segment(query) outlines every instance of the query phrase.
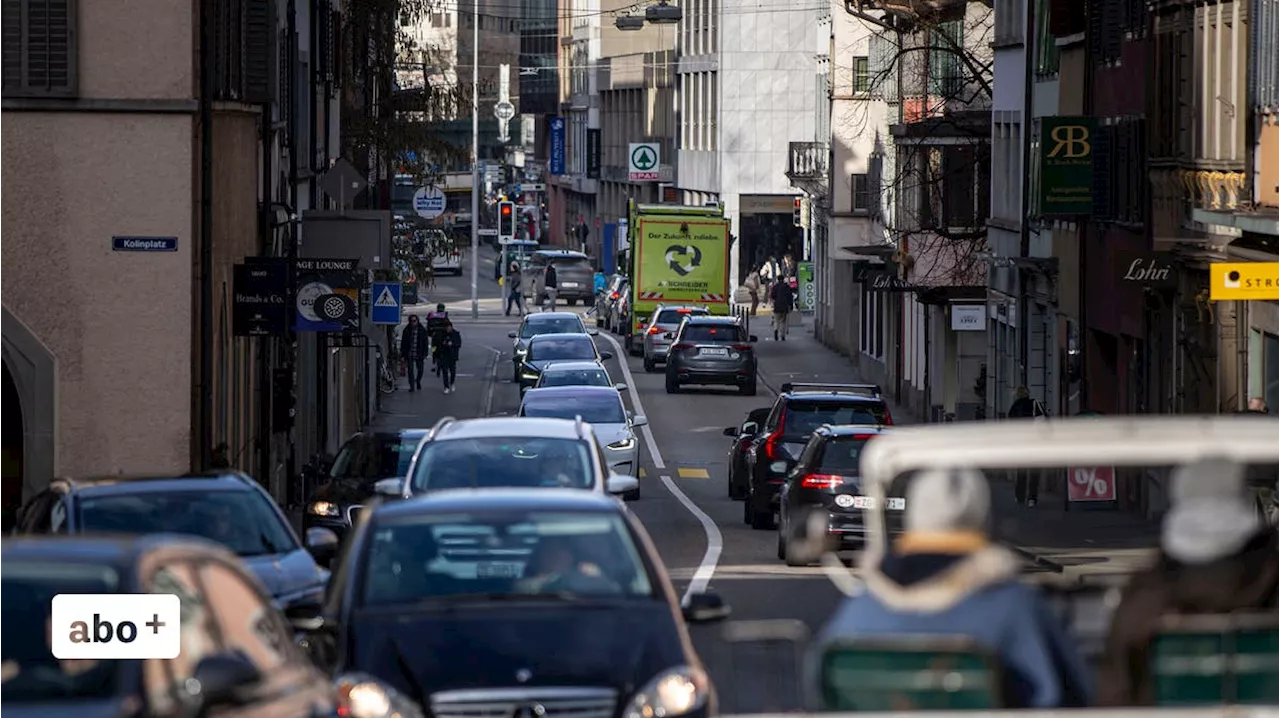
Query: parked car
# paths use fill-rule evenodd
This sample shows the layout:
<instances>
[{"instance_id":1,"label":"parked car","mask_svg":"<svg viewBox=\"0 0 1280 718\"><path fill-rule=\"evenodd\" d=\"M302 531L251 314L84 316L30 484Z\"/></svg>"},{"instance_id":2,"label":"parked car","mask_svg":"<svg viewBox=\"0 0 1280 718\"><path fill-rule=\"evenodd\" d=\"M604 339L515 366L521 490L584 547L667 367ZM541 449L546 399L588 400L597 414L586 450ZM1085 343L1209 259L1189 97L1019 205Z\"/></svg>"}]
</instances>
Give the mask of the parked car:
<instances>
[{"instance_id":1,"label":"parked car","mask_svg":"<svg viewBox=\"0 0 1280 718\"><path fill-rule=\"evenodd\" d=\"M716 693L687 633L685 623L721 620L730 612L715 594L693 594L683 607L644 528L619 501L582 490L455 490L379 505L363 516L334 579L322 619L310 639L317 658L336 672L358 671L386 681L404 694L419 696L434 718L535 715L599 718L652 715L703 718L716 713Z\"/></svg>"},{"instance_id":2,"label":"parked car","mask_svg":"<svg viewBox=\"0 0 1280 718\"><path fill-rule=\"evenodd\" d=\"M623 404L620 392L612 387L596 387L579 386L532 389L525 394L519 412L520 417L543 417L569 419L579 417L590 425L603 452L611 473L635 476L638 469L638 441L634 430L647 424L647 418L642 415L633 415ZM639 487L625 497L631 501L639 498Z\"/></svg>"},{"instance_id":3,"label":"parked car","mask_svg":"<svg viewBox=\"0 0 1280 718\"><path fill-rule=\"evenodd\" d=\"M463 488L497 488L520 487L580 489L619 496L626 500L638 494L639 483L635 477L611 474L605 450L590 427L582 419L493 417L467 420L442 419L421 442L408 471L406 480L387 479L377 484L379 494L395 498L407 498L431 492Z\"/></svg>"},{"instance_id":4,"label":"parked car","mask_svg":"<svg viewBox=\"0 0 1280 718\"><path fill-rule=\"evenodd\" d=\"M733 439L728 454L728 497L733 500L742 500L747 496L749 479L746 454L752 443L763 427L772 407L763 407L751 411L740 425L724 429L724 435Z\"/></svg>"},{"instance_id":5,"label":"parked car","mask_svg":"<svg viewBox=\"0 0 1280 718\"><path fill-rule=\"evenodd\" d=\"M868 384L818 384L784 383L761 432L756 436L746 454L748 484L744 507L744 521L755 530L774 529L781 488L813 432L822 425L892 425L892 418L877 386Z\"/></svg>"},{"instance_id":6,"label":"parked car","mask_svg":"<svg viewBox=\"0 0 1280 718\"><path fill-rule=\"evenodd\" d=\"M673 337L666 364L665 390L670 394L678 393L683 385L735 385L743 395L753 396L758 392L757 363L753 345L757 338L749 335L736 317L691 316L686 317Z\"/></svg>"},{"instance_id":7,"label":"parked car","mask_svg":"<svg viewBox=\"0 0 1280 718\"><path fill-rule=\"evenodd\" d=\"M704 307L659 305L655 310L645 331L643 339L643 365L646 372L656 372L658 363L665 363L676 332L686 317L695 316L708 316L710 312Z\"/></svg>"},{"instance_id":8,"label":"parked car","mask_svg":"<svg viewBox=\"0 0 1280 718\"><path fill-rule=\"evenodd\" d=\"M391 431L361 432L351 437L328 464L324 482L314 490L305 512L303 521L305 528L322 527L331 530L341 538L348 532L359 512L378 494L376 487L378 482L385 479L403 480L419 444L428 432L424 429L404 429Z\"/></svg>"},{"instance_id":9,"label":"parked car","mask_svg":"<svg viewBox=\"0 0 1280 718\"><path fill-rule=\"evenodd\" d=\"M312 718L317 716L353 715L352 676L334 682L321 672L295 642L292 628L251 572L225 548L201 539L155 535L129 538L96 535L6 539L2 548L3 656L4 675L0 701L6 716L100 716L104 718L217 715ZM60 661L52 655L51 606L54 595L116 593L169 593L180 597L182 621L181 655L172 659ZM423 711L392 688L369 677L356 678L364 693L377 692L404 718L420 718Z\"/></svg>"},{"instance_id":10,"label":"parked car","mask_svg":"<svg viewBox=\"0 0 1280 718\"><path fill-rule=\"evenodd\" d=\"M125 535L180 534L200 537L220 543L240 557L280 607L317 610L330 573L323 568L336 553L340 539L326 527L307 530L305 548L281 509L254 479L234 471L186 475L108 476L75 479L57 478L21 509L18 528L19 534L61 534L74 535L104 533Z\"/></svg>"},{"instance_id":11,"label":"parked car","mask_svg":"<svg viewBox=\"0 0 1280 718\"><path fill-rule=\"evenodd\" d=\"M532 297L537 306L543 305L546 299L544 282L546 268L550 265L555 265L557 277L557 298L572 306L581 300L585 305L594 298L594 270L587 255L581 252L562 250L540 250L533 253L524 275L524 279L527 295Z\"/></svg>"},{"instance_id":12,"label":"parked car","mask_svg":"<svg viewBox=\"0 0 1280 718\"><path fill-rule=\"evenodd\" d=\"M596 329L588 329L579 314L568 312L544 312L527 314L516 331L509 332L508 337L514 340L512 353L513 361L513 381L520 382L521 368L528 349L528 344L534 337L544 334L596 334Z\"/></svg>"},{"instance_id":13,"label":"parked car","mask_svg":"<svg viewBox=\"0 0 1280 718\"><path fill-rule=\"evenodd\" d=\"M788 551L787 538L798 523L812 520L813 514L821 514L833 551L860 549L866 545L866 528L863 522L864 511L874 508L874 499L862 490L859 463L863 447L887 429L881 426L825 425L815 430L786 479L780 494L777 551L778 558L793 566L807 565L808 561L797 557L794 551ZM890 533L901 533L905 499L898 494L887 497L884 515Z\"/></svg>"},{"instance_id":14,"label":"parked car","mask_svg":"<svg viewBox=\"0 0 1280 718\"><path fill-rule=\"evenodd\" d=\"M518 384L521 392L531 388L539 379L543 369L554 362L565 361L592 361L599 362L613 358L613 353L606 351L600 351L591 336L579 333L569 334L541 334L530 339L519 369Z\"/></svg>"}]
</instances>

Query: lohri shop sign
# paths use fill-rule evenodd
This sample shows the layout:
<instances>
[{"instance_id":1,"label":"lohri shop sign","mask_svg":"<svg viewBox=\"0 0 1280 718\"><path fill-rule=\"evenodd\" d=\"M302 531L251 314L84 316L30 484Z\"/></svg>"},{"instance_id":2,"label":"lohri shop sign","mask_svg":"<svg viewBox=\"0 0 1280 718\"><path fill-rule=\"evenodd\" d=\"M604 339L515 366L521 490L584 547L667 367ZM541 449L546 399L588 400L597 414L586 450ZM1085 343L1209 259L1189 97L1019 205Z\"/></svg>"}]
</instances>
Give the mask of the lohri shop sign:
<instances>
[{"instance_id":1,"label":"lohri shop sign","mask_svg":"<svg viewBox=\"0 0 1280 718\"><path fill-rule=\"evenodd\" d=\"M1093 182L1094 144L1096 120L1090 117L1039 117L1040 128L1038 162L1039 176L1038 189L1039 215L1045 217L1071 217L1091 214L1093 207Z\"/></svg>"}]
</instances>

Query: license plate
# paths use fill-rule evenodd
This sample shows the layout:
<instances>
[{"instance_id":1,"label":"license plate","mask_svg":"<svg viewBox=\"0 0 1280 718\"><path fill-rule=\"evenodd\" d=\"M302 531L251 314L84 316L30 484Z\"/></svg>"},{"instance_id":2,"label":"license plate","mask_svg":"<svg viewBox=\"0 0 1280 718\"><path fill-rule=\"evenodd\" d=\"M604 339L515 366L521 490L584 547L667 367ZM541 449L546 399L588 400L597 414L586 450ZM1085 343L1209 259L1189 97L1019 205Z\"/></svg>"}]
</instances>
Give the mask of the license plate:
<instances>
[{"instance_id":1,"label":"license plate","mask_svg":"<svg viewBox=\"0 0 1280 718\"><path fill-rule=\"evenodd\" d=\"M580 285L575 282L563 282L563 287L568 288L576 288Z\"/></svg>"},{"instance_id":2,"label":"license plate","mask_svg":"<svg viewBox=\"0 0 1280 718\"><path fill-rule=\"evenodd\" d=\"M861 509L874 509L876 505L874 497L862 496L854 496L851 502L848 506ZM892 497L887 499L886 504L887 509L898 511L905 510L905 498L896 498Z\"/></svg>"},{"instance_id":3,"label":"license plate","mask_svg":"<svg viewBox=\"0 0 1280 718\"><path fill-rule=\"evenodd\" d=\"M478 579L493 578L519 578L521 571L521 565L512 563L486 563L477 565L476 571Z\"/></svg>"},{"instance_id":4,"label":"license plate","mask_svg":"<svg viewBox=\"0 0 1280 718\"><path fill-rule=\"evenodd\" d=\"M728 355L728 350L724 348L704 348L700 350L700 354L711 356L719 356L723 357Z\"/></svg>"}]
</instances>

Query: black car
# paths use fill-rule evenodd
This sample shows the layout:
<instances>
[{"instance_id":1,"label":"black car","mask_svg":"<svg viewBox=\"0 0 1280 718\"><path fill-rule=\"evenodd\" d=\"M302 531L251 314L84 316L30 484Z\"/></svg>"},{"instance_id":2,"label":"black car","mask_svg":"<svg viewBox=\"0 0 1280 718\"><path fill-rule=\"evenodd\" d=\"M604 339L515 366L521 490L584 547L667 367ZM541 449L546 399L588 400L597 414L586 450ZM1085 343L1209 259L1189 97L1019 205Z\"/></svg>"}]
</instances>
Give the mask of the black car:
<instances>
[{"instance_id":1,"label":"black car","mask_svg":"<svg viewBox=\"0 0 1280 718\"><path fill-rule=\"evenodd\" d=\"M102 536L5 539L2 550L3 652L4 675L0 701L6 716L100 716L107 718L208 715L306 717L349 715L341 690L315 666L294 642L291 628L255 580L228 551L208 541L160 535L129 538ZM51 654L51 600L58 594L114 594L118 593L177 593L183 617L181 655L171 660L59 660ZM411 716L419 715L408 702L380 684L367 681L369 689L382 690Z\"/></svg>"},{"instance_id":2,"label":"black car","mask_svg":"<svg viewBox=\"0 0 1280 718\"><path fill-rule=\"evenodd\" d=\"M787 477L780 494L777 556L791 566L805 565L807 561L798 559L787 548L787 537L798 523L811 521L814 513L821 513L832 550L849 550L862 548L865 544L864 511L874 507L872 498L863 494L860 479L860 456L867 442L886 430L878 426L845 425L841 426L824 426L815 430ZM890 532L900 532L905 498L890 492L884 514Z\"/></svg>"},{"instance_id":3,"label":"black car","mask_svg":"<svg viewBox=\"0 0 1280 718\"><path fill-rule=\"evenodd\" d=\"M322 527L331 530L341 538L348 532L356 515L374 496L394 494L401 488L418 445L427 434L425 429L405 429L397 431L365 432L354 435L344 445L325 471L325 481L315 490L304 514L305 528ZM384 481L388 483L379 491L379 483Z\"/></svg>"},{"instance_id":4,"label":"black car","mask_svg":"<svg viewBox=\"0 0 1280 718\"><path fill-rule=\"evenodd\" d=\"M542 371L548 364L559 361L592 361L599 362L613 358L613 353L599 350L591 336L586 334L576 333L572 334L540 334L531 338L528 342L523 360L518 370L517 381L521 392L533 387L538 381Z\"/></svg>"},{"instance_id":5,"label":"black car","mask_svg":"<svg viewBox=\"0 0 1280 718\"><path fill-rule=\"evenodd\" d=\"M683 385L721 385L736 386L742 394L752 396L757 393L757 362L753 345L757 340L754 335L748 336L745 329L737 318L690 315L683 322L673 336L666 363L665 389L668 394L678 393Z\"/></svg>"},{"instance_id":6,"label":"black car","mask_svg":"<svg viewBox=\"0 0 1280 718\"><path fill-rule=\"evenodd\" d=\"M544 334L596 334L596 329L589 330L578 314L567 312L543 312L526 315L517 330L509 333L508 337L514 340L512 356L513 362L513 381L519 382L521 369L527 349L528 343L533 337Z\"/></svg>"},{"instance_id":7,"label":"black car","mask_svg":"<svg viewBox=\"0 0 1280 718\"><path fill-rule=\"evenodd\" d=\"M743 521L758 530L774 529L780 489L814 430L823 425L892 425L891 415L878 386L865 384L816 384L784 383L762 430L746 453L748 482Z\"/></svg>"},{"instance_id":8,"label":"black car","mask_svg":"<svg viewBox=\"0 0 1280 718\"><path fill-rule=\"evenodd\" d=\"M715 713L715 692L690 641L685 623L723 619L729 611L714 594L694 594L682 609L657 552L639 522L617 500L601 494L565 489L483 489L449 491L383 504L364 513L334 577L322 619L311 640L317 659L336 669L371 675L418 699L435 718L531 716L609 718L639 715L701 718Z\"/></svg>"},{"instance_id":9,"label":"black car","mask_svg":"<svg viewBox=\"0 0 1280 718\"><path fill-rule=\"evenodd\" d=\"M339 546L336 534L321 528L309 529L305 549L281 509L254 479L234 471L180 476L108 476L80 479L58 478L20 509L18 534L70 534L105 533L125 535L180 534L205 538L225 546L240 557L283 610L307 606L317 611L330 573L319 565L328 561Z\"/></svg>"},{"instance_id":10,"label":"black car","mask_svg":"<svg viewBox=\"0 0 1280 718\"><path fill-rule=\"evenodd\" d=\"M751 411L740 426L724 428L724 435L733 439L728 454L728 497L733 500L743 500L747 494L749 481L746 454L752 443L763 427L773 407L764 407Z\"/></svg>"}]
</instances>

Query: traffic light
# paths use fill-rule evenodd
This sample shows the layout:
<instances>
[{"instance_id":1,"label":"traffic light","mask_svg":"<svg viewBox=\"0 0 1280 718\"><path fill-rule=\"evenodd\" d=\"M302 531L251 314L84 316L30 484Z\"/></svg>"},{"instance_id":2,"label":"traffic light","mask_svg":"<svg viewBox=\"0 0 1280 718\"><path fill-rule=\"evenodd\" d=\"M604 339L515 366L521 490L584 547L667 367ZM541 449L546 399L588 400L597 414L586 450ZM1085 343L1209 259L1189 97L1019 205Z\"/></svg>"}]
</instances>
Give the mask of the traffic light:
<instances>
[{"instance_id":1,"label":"traffic light","mask_svg":"<svg viewBox=\"0 0 1280 718\"><path fill-rule=\"evenodd\" d=\"M498 206L498 231L499 241L509 241L514 239L516 226L514 208L514 203L509 201L501 201Z\"/></svg>"},{"instance_id":2,"label":"traffic light","mask_svg":"<svg viewBox=\"0 0 1280 718\"><path fill-rule=\"evenodd\" d=\"M795 227L803 227L803 218L802 213L803 205L802 198L796 197L794 200L793 223Z\"/></svg>"}]
</instances>

